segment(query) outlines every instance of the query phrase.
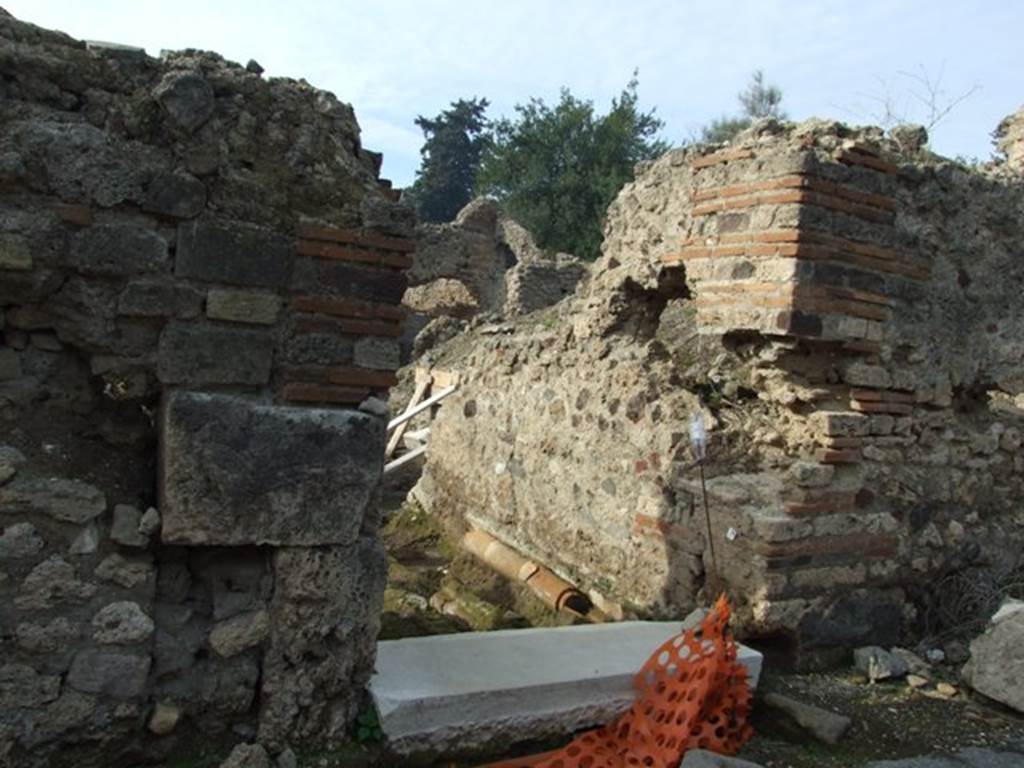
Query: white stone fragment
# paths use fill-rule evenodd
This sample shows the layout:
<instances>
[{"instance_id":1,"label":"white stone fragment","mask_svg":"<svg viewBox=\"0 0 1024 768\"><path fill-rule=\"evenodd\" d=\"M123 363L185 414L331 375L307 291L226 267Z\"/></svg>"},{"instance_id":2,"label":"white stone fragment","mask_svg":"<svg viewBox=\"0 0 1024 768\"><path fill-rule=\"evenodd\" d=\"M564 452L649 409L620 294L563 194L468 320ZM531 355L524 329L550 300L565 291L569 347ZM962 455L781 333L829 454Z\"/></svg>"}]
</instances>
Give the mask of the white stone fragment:
<instances>
[{"instance_id":1,"label":"white stone fragment","mask_svg":"<svg viewBox=\"0 0 1024 768\"><path fill-rule=\"evenodd\" d=\"M388 744L402 754L484 746L492 742L511 743L518 740L572 732L579 728L605 723L627 709L634 699L633 678L655 649L680 631L681 622L621 622L557 628L538 628L399 639L379 642L375 674L369 685ZM740 645L738 659L748 669L751 686L756 686L762 663L762 654Z\"/></svg>"}]
</instances>

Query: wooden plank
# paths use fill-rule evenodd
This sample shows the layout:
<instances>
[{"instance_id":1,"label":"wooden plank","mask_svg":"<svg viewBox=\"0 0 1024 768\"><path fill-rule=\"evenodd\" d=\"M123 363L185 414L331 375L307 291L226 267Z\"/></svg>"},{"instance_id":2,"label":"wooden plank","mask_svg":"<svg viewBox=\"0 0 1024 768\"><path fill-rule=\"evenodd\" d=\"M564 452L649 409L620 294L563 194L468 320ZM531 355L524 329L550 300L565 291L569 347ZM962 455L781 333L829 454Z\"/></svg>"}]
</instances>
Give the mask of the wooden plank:
<instances>
[{"instance_id":1,"label":"wooden plank","mask_svg":"<svg viewBox=\"0 0 1024 768\"><path fill-rule=\"evenodd\" d=\"M453 385L440 391L418 405L408 410L404 413L391 421L388 426L389 430L394 429L440 401L455 391L458 387Z\"/></svg>"},{"instance_id":2,"label":"wooden plank","mask_svg":"<svg viewBox=\"0 0 1024 768\"><path fill-rule=\"evenodd\" d=\"M430 372L431 379L434 385L440 388L446 388L459 384L459 373L456 371L434 370Z\"/></svg>"},{"instance_id":3,"label":"wooden plank","mask_svg":"<svg viewBox=\"0 0 1024 768\"><path fill-rule=\"evenodd\" d=\"M418 370L416 379L416 386L413 394L406 409L407 412L418 404L423 398L431 383L429 377L421 377ZM392 435L386 447L385 456L387 460L394 452L401 441L407 428L408 420L397 425L395 431ZM392 428L389 424L389 430Z\"/></svg>"},{"instance_id":4,"label":"wooden plank","mask_svg":"<svg viewBox=\"0 0 1024 768\"><path fill-rule=\"evenodd\" d=\"M424 454L427 449L427 445L423 445L386 464L384 470L384 475Z\"/></svg>"}]
</instances>

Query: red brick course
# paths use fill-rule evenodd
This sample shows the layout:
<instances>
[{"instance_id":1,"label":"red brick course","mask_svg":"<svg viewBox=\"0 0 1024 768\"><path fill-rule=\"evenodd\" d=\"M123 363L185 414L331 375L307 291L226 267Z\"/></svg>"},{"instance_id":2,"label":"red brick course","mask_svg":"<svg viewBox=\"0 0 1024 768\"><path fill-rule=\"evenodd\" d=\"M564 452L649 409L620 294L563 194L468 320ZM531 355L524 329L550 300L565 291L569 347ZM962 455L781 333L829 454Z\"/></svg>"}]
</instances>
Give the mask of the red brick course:
<instances>
[{"instance_id":1,"label":"red brick course","mask_svg":"<svg viewBox=\"0 0 1024 768\"><path fill-rule=\"evenodd\" d=\"M300 223L297 228L297 235L301 239L333 242L395 252L408 253L415 250L415 243L409 239L385 236L380 234L363 232L358 230L340 229L305 223Z\"/></svg>"}]
</instances>

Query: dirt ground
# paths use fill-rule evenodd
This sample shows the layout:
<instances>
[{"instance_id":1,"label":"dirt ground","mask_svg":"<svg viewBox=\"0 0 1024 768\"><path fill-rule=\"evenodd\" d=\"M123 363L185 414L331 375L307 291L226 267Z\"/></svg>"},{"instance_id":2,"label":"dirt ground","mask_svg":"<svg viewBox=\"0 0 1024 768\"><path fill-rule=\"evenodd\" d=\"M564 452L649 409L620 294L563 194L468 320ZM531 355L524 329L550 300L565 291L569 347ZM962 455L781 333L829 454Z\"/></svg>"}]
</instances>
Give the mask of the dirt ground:
<instances>
[{"instance_id":1,"label":"dirt ground","mask_svg":"<svg viewBox=\"0 0 1024 768\"><path fill-rule=\"evenodd\" d=\"M975 694L958 683L956 667L939 666L932 668L931 684L919 690L913 689L903 680L870 684L852 668L819 674L787 674L766 669L758 693L776 692L851 717L854 725L837 746L829 746L815 741L788 720L755 701L753 720L755 735L740 756L769 768L858 768L873 760L894 759L931 754L954 753L966 747L999 747L1024 744L1024 718L1010 710ZM933 686L946 681L957 688L957 693L950 699L939 698Z\"/></svg>"}]
</instances>

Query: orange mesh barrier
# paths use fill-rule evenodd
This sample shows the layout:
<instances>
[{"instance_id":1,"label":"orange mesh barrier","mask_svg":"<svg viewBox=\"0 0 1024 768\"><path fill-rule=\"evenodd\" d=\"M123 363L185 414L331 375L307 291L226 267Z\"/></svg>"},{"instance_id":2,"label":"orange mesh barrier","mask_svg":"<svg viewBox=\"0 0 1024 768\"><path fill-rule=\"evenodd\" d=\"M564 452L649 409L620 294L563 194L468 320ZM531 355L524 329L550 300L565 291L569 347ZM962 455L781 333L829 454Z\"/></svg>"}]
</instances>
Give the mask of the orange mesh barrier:
<instances>
[{"instance_id":1,"label":"orange mesh barrier","mask_svg":"<svg viewBox=\"0 0 1024 768\"><path fill-rule=\"evenodd\" d=\"M676 768L685 752L693 748L707 749L720 754L734 755L753 734L747 720L752 705L746 670L736 659L736 644L726 628L731 609L723 595L698 629L687 631L667 641L654 652L635 678L637 698L630 710L614 723L581 735L562 749L524 758L489 764L486 768Z\"/></svg>"}]
</instances>

